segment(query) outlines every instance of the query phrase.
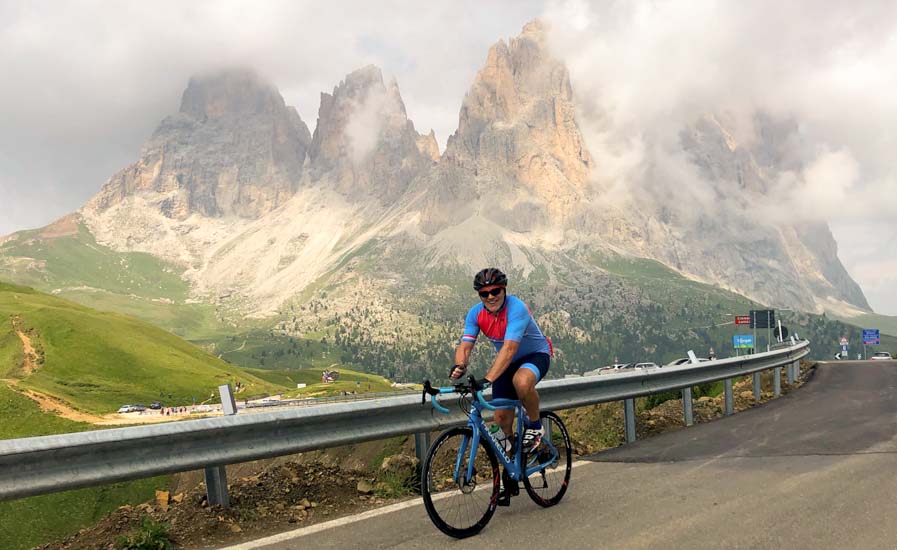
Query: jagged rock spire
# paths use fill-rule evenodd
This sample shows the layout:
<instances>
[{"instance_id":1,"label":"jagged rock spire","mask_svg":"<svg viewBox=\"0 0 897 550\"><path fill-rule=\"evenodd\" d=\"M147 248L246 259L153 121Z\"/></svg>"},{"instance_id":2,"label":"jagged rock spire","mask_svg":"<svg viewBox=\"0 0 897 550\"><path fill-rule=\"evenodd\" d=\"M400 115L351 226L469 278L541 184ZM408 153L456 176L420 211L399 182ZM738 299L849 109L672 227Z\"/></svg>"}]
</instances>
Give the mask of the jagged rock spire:
<instances>
[{"instance_id":1,"label":"jagged rock spire","mask_svg":"<svg viewBox=\"0 0 897 550\"><path fill-rule=\"evenodd\" d=\"M451 221L441 215L441 210L452 210L454 224L464 219L457 212L472 214L481 209L469 203L487 194L500 196L504 199L498 207L490 206L480 210L484 215L507 227L525 231L548 221L564 224L575 218L575 208L587 191L587 177L592 163L574 116L573 96L566 67L548 52L545 40L545 28L541 22L535 21L525 26L521 35L507 42L499 41L489 50L486 61L466 95L460 111L458 129L449 139L437 177L451 188L439 190L428 203L422 218L422 229L428 233L434 233Z\"/></svg>"},{"instance_id":2,"label":"jagged rock spire","mask_svg":"<svg viewBox=\"0 0 897 550\"><path fill-rule=\"evenodd\" d=\"M137 193L147 194L167 216L181 219L194 212L209 216L236 215L246 217L258 217L282 204L294 193L299 183L310 138L309 130L294 108L286 106L276 89L249 70L233 69L191 79L182 97L180 112L163 120L143 149L139 161L113 176L87 206L103 210Z\"/></svg>"},{"instance_id":3,"label":"jagged rock spire","mask_svg":"<svg viewBox=\"0 0 897 550\"><path fill-rule=\"evenodd\" d=\"M412 180L429 170L439 157L434 134L426 136L417 133L412 122L408 119L396 80L384 83L380 68L368 66L352 72L330 94L322 93L317 124L309 151L309 177L314 182L325 181L341 193L350 197L375 196L384 204L394 201L405 191Z\"/></svg>"}]
</instances>

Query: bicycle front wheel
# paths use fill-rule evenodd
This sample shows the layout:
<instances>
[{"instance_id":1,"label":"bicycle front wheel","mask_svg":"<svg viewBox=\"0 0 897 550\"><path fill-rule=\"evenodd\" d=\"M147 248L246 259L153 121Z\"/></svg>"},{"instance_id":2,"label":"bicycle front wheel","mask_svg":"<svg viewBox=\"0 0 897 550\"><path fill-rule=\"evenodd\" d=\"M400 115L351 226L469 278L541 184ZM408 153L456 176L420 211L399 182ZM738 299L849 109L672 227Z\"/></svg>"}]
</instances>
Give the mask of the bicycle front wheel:
<instances>
[{"instance_id":1,"label":"bicycle front wheel","mask_svg":"<svg viewBox=\"0 0 897 550\"><path fill-rule=\"evenodd\" d=\"M478 446L473 466L473 475L468 479L467 471L470 461L473 430L469 427L456 427L443 432L432 445L423 466L421 490L426 510L433 523L444 533L456 538L465 538L479 533L490 520L496 508L500 479L497 457L492 449L481 440Z\"/></svg>"},{"instance_id":2,"label":"bicycle front wheel","mask_svg":"<svg viewBox=\"0 0 897 550\"><path fill-rule=\"evenodd\" d=\"M540 469L529 476L525 476L523 480L526 491L533 501L544 507L550 507L560 502L568 487L572 466L572 451L569 435L563 423L555 413L548 411L541 411L541 420L546 432L536 452L529 455L527 462L527 469L539 464Z\"/></svg>"}]
</instances>

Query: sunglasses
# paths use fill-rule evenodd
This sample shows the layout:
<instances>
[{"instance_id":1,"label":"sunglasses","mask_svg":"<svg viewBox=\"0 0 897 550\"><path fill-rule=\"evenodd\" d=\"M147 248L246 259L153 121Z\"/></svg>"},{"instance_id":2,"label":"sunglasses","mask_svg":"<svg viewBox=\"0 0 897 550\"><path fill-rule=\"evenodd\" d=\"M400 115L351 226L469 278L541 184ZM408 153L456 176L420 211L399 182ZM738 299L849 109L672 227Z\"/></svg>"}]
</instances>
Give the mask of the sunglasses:
<instances>
[{"instance_id":1,"label":"sunglasses","mask_svg":"<svg viewBox=\"0 0 897 550\"><path fill-rule=\"evenodd\" d=\"M490 296L497 296L505 289L502 287L498 287L488 291L479 291L478 293L481 298L487 298Z\"/></svg>"}]
</instances>

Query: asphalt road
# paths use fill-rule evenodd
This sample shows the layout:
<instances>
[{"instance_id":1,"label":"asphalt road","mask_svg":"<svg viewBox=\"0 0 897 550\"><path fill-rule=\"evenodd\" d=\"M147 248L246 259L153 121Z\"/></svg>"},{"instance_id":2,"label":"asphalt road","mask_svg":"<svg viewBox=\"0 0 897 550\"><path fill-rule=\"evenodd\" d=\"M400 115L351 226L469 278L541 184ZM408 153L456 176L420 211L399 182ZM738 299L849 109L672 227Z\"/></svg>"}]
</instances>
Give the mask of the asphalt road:
<instances>
[{"instance_id":1,"label":"asphalt road","mask_svg":"<svg viewBox=\"0 0 897 550\"><path fill-rule=\"evenodd\" d=\"M665 434L587 457L574 469L570 489L560 505L541 510L522 493L508 508L500 508L482 534L459 542L443 535L428 520L419 498L401 508L364 519L350 518L300 530L281 542L245 545L241 548L285 549L290 548L506 548L513 544L524 548L717 549L845 549L897 548L897 362L821 363L812 379L799 390L764 405L724 419Z\"/></svg>"}]
</instances>

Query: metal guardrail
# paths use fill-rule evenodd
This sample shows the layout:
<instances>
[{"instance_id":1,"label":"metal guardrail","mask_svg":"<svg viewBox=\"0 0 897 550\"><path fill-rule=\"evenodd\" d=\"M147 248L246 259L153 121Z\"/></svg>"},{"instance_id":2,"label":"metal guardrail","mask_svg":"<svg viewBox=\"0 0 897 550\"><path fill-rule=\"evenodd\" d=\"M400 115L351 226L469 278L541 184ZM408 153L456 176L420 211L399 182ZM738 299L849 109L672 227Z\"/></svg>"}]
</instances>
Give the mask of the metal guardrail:
<instances>
[{"instance_id":1,"label":"metal guardrail","mask_svg":"<svg viewBox=\"0 0 897 550\"><path fill-rule=\"evenodd\" d=\"M391 397L408 395L413 392L406 389L386 392L350 392L322 397L296 398L249 401L242 405L238 404L237 408L241 410L248 409L274 407L303 406L316 406L330 403L349 402L364 400L379 399Z\"/></svg>"},{"instance_id":2,"label":"metal guardrail","mask_svg":"<svg viewBox=\"0 0 897 550\"><path fill-rule=\"evenodd\" d=\"M429 404L421 406L420 394L397 397L184 421L161 424L0 441L0 501L170 473L201 469L222 472L224 465L409 434L426 434L467 420L460 410L449 415L436 414ZM625 399L627 412L634 398L732 378L784 366L792 367L809 353L809 342L803 341L784 349L696 364L600 376L544 381L539 386L542 409L557 410ZM627 434L631 420L634 440L634 416L627 414ZM452 406L457 399L447 395L443 403Z\"/></svg>"}]
</instances>

